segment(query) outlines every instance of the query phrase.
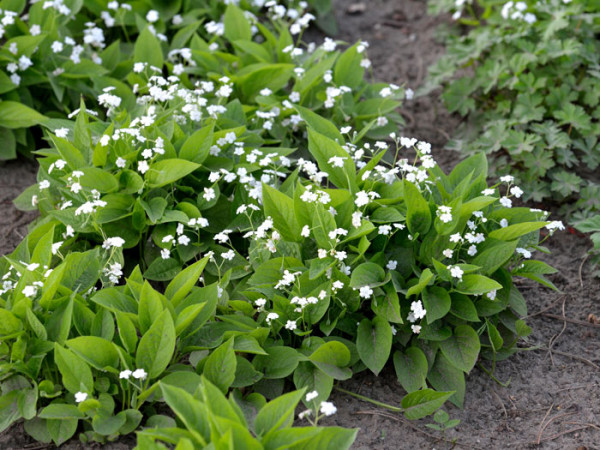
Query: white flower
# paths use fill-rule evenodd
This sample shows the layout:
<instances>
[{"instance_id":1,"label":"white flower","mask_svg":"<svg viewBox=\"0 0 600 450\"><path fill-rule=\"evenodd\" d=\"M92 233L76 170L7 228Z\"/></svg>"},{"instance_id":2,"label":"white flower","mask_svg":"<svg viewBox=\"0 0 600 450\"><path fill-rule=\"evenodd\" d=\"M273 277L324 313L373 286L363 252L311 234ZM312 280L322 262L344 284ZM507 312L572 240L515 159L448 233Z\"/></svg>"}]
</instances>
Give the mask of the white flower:
<instances>
[{"instance_id":1,"label":"white flower","mask_svg":"<svg viewBox=\"0 0 600 450\"><path fill-rule=\"evenodd\" d=\"M507 208L511 208L512 206L512 202L508 197L502 196L504 197L501 197L499 201L500 201L501 205Z\"/></svg>"},{"instance_id":2,"label":"white flower","mask_svg":"<svg viewBox=\"0 0 600 450\"><path fill-rule=\"evenodd\" d=\"M78 403L80 403L86 400L88 396L88 394L83 392L77 392L75 395L75 401Z\"/></svg>"},{"instance_id":3,"label":"white flower","mask_svg":"<svg viewBox=\"0 0 600 450\"><path fill-rule=\"evenodd\" d=\"M460 234L458 233L456 233L450 236L450 242L457 243L462 241L462 238Z\"/></svg>"},{"instance_id":4,"label":"white flower","mask_svg":"<svg viewBox=\"0 0 600 450\"><path fill-rule=\"evenodd\" d=\"M553 221L545 227L552 233L557 230L563 230L565 229L564 224L560 221Z\"/></svg>"},{"instance_id":5,"label":"white flower","mask_svg":"<svg viewBox=\"0 0 600 450\"><path fill-rule=\"evenodd\" d=\"M189 245L189 244L191 240L188 236L184 235L180 235L178 238L178 243L181 245L185 246Z\"/></svg>"},{"instance_id":6,"label":"white flower","mask_svg":"<svg viewBox=\"0 0 600 450\"><path fill-rule=\"evenodd\" d=\"M168 249L162 249L161 252L161 258L164 259L169 259L170 257L170 250Z\"/></svg>"},{"instance_id":7,"label":"white flower","mask_svg":"<svg viewBox=\"0 0 600 450\"><path fill-rule=\"evenodd\" d=\"M359 289L359 294L361 298L369 298L372 296L373 292L373 290L368 286L364 286Z\"/></svg>"},{"instance_id":8,"label":"white flower","mask_svg":"<svg viewBox=\"0 0 600 450\"><path fill-rule=\"evenodd\" d=\"M489 292L485 295L491 300L495 300L496 299L497 291L495 290L493 290Z\"/></svg>"},{"instance_id":9,"label":"white flower","mask_svg":"<svg viewBox=\"0 0 600 450\"><path fill-rule=\"evenodd\" d=\"M344 160L348 158L343 157L335 156L333 157L331 157L328 161L328 163L332 165L332 167L337 168L343 168L344 166Z\"/></svg>"},{"instance_id":10,"label":"white flower","mask_svg":"<svg viewBox=\"0 0 600 450\"><path fill-rule=\"evenodd\" d=\"M42 190L46 189L50 187L50 183L49 180L41 180L39 184L39 189Z\"/></svg>"},{"instance_id":11,"label":"white flower","mask_svg":"<svg viewBox=\"0 0 600 450\"><path fill-rule=\"evenodd\" d=\"M132 376L136 379L139 379L144 380L147 376L147 374L145 370L143 369L136 369L136 370L132 372Z\"/></svg>"},{"instance_id":12,"label":"white flower","mask_svg":"<svg viewBox=\"0 0 600 450\"><path fill-rule=\"evenodd\" d=\"M204 188L204 192L203 197L207 202L209 202L215 198L216 198L216 194L214 189L212 188Z\"/></svg>"},{"instance_id":13,"label":"white flower","mask_svg":"<svg viewBox=\"0 0 600 450\"><path fill-rule=\"evenodd\" d=\"M411 311L415 319L420 319L424 318L426 314L426 310L423 307L421 300L419 300L411 303Z\"/></svg>"},{"instance_id":14,"label":"white flower","mask_svg":"<svg viewBox=\"0 0 600 450\"><path fill-rule=\"evenodd\" d=\"M82 187L80 183L78 182L76 182L72 184L70 189L73 193L78 194L82 189Z\"/></svg>"},{"instance_id":15,"label":"white flower","mask_svg":"<svg viewBox=\"0 0 600 450\"><path fill-rule=\"evenodd\" d=\"M140 161L138 164L138 170L141 174L145 174L149 169L149 165L147 161Z\"/></svg>"},{"instance_id":16,"label":"white flower","mask_svg":"<svg viewBox=\"0 0 600 450\"><path fill-rule=\"evenodd\" d=\"M130 370L125 370L120 372L119 377L121 379L129 379L132 374L132 371Z\"/></svg>"},{"instance_id":17,"label":"white flower","mask_svg":"<svg viewBox=\"0 0 600 450\"><path fill-rule=\"evenodd\" d=\"M467 255L473 256L477 253L477 249L476 245L471 245L468 249L467 253L469 254Z\"/></svg>"},{"instance_id":18,"label":"white flower","mask_svg":"<svg viewBox=\"0 0 600 450\"><path fill-rule=\"evenodd\" d=\"M273 320L275 320L279 318L279 315L276 313L272 312L268 314L267 313L266 321L269 325Z\"/></svg>"},{"instance_id":19,"label":"white flower","mask_svg":"<svg viewBox=\"0 0 600 450\"><path fill-rule=\"evenodd\" d=\"M146 20L151 23L154 23L158 21L159 19L159 15L158 11L154 10L149 10L146 16Z\"/></svg>"},{"instance_id":20,"label":"white flower","mask_svg":"<svg viewBox=\"0 0 600 450\"><path fill-rule=\"evenodd\" d=\"M63 51L64 47L62 42L58 41L54 41L51 46L52 51L55 53L59 53Z\"/></svg>"},{"instance_id":21,"label":"white flower","mask_svg":"<svg viewBox=\"0 0 600 450\"><path fill-rule=\"evenodd\" d=\"M221 253L221 257L226 260L230 261L235 257L235 253L234 250L230 250L224 253Z\"/></svg>"},{"instance_id":22,"label":"white flower","mask_svg":"<svg viewBox=\"0 0 600 450\"><path fill-rule=\"evenodd\" d=\"M66 138L69 132L69 129L65 127L61 128L59 128L54 130L55 135L60 138Z\"/></svg>"},{"instance_id":23,"label":"white flower","mask_svg":"<svg viewBox=\"0 0 600 450\"><path fill-rule=\"evenodd\" d=\"M310 229L308 225L306 225L302 228L301 235L303 237L308 238L310 235Z\"/></svg>"},{"instance_id":24,"label":"white flower","mask_svg":"<svg viewBox=\"0 0 600 450\"><path fill-rule=\"evenodd\" d=\"M453 250L451 249L446 249L441 253L447 258L452 258L453 254Z\"/></svg>"},{"instance_id":25,"label":"white flower","mask_svg":"<svg viewBox=\"0 0 600 450\"><path fill-rule=\"evenodd\" d=\"M504 228L508 226L508 220L504 218L500 220L500 225L503 229Z\"/></svg>"},{"instance_id":26,"label":"white flower","mask_svg":"<svg viewBox=\"0 0 600 450\"><path fill-rule=\"evenodd\" d=\"M412 326L411 324L411 330L414 332L412 333L419 334L421 331L421 327L422 326L413 324Z\"/></svg>"},{"instance_id":27,"label":"white flower","mask_svg":"<svg viewBox=\"0 0 600 450\"><path fill-rule=\"evenodd\" d=\"M123 158L122 157L118 157L115 163L117 167L121 168L125 168L126 166L127 161Z\"/></svg>"},{"instance_id":28,"label":"white flower","mask_svg":"<svg viewBox=\"0 0 600 450\"><path fill-rule=\"evenodd\" d=\"M366 205L370 202L370 198L366 191L359 191L356 195L355 203L357 207L361 207Z\"/></svg>"},{"instance_id":29,"label":"white flower","mask_svg":"<svg viewBox=\"0 0 600 450\"><path fill-rule=\"evenodd\" d=\"M307 393L305 397L307 403L313 400L318 397L319 393L315 390L312 391Z\"/></svg>"},{"instance_id":30,"label":"white flower","mask_svg":"<svg viewBox=\"0 0 600 450\"><path fill-rule=\"evenodd\" d=\"M378 233L382 235L389 235L392 229L392 226L388 225L382 225L378 227Z\"/></svg>"},{"instance_id":31,"label":"white flower","mask_svg":"<svg viewBox=\"0 0 600 450\"><path fill-rule=\"evenodd\" d=\"M457 279L462 280L462 275L463 277L464 272L460 267L456 266L449 266L448 268L450 271L452 277Z\"/></svg>"},{"instance_id":32,"label":"white flower","mask_svg":"<svg viewBox=\"0 0 600 450\"><path fill-rule=\"evenodd\" d=\"M320 407L320 411L321 413L327 415L325 416L330 416L336 413L337 409L332 402L322 402Z\"/></svg>"},{"instance_id":33,"label":"white flower","mask_svg":"<svg viewBox=\"0 0 600 450\"><path fill-rule=\"evenodd\" d=\"M395 260L389 260L386 266L387 269L391 270L395 270L397 267L398 262Z\"/></svg>"},{"instance_id":34,"label":"white flower","mask_svg":"<svg viewBox=\"0 0 600 450\"><path fill-rule=\"evenodd\" d=\"M513 195L517 198L519 198L522 196L523 192L518 186L513 186L512 188L511 186L510 193Z\"/></svg>"},{"instance_id":35,"label":"white flower","mask_svg":"<svg viewBox=\"0 0 600 450\"><path fill-rule=\"evenodd\" d=\"M125 240L120 237L108 237L104 242L102 246L103 248L107 250L111 248L112 247L119 248L123 246L125 242Z\"/></svg>"},{"instance_id":36,"label":"white flower","mask_svg":"<svg viewBox=\"0 0 600 450\"><path fill-rule=\"evenodd\" d=\"M36 286L31 285L27 285L22 291L22 294L29 298L30 298L34 297L37 293L38 290Z\"/></svg>"},{"instance_id":37,"label":"white flower","mask_svg":"<svg viewBox=\"0 0 600 450\"><path fill-rule=\"evenodd\" d=\"M358 211L355 211L352 215L352 224L355 228L359 228L361 226L362 220L362 212Z\"/></svg>"},{"instance_id":38,"label":"white flower","mask_svg":"<svg viewBox=\"0 0 600 450\"><path fill-rule=\"evenodd\" d=\"M503 182L510 183L514 181L514 177L510 175L505 175L500 178L500 181Z\"/></svg>"},{"instance_id":39,"label":"white flower","mask_svg":"<svg viewBox=\"0 0 600 450\"><path fill-rule=\"evenodd\" d=\"M486 189L484 189L481 193L485 196L490 196L494 195L495 191L494 189L488 188Z\"/></svg>"},{"instance_id":40,"label":"white flower","mask_svg":"<svg viewBox=\"0 0 600 450\"><path fill-rule=\"evenodd\" d=\"M531 251L528 250L524 248L519 248L521 247L517 248L516 247L516 252L522 255L523 255L523 257L527 259L531 258L532 254Z\"/></svg>"},{"instance_id":41,"label":"white flower","mask_svg":"<svg viewBox=\"0 0 600 450\"><path fill-rule=\"evenodd\" d=\"M286 323L285 328L291 331L297 329L297 325L296 321L288 320Z\"/></svg>"}]
</instances>

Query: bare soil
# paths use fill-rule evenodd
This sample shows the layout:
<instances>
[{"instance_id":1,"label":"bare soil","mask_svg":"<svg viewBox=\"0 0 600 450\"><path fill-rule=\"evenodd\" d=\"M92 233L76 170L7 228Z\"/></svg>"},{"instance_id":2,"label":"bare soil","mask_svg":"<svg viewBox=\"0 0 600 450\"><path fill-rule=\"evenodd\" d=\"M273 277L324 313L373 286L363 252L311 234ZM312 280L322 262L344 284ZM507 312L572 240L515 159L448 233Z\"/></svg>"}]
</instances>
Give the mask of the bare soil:
<instances>
[{"instance_id":1,"label":"bare soil","mask_svg":"<svg viewBox=\"0 0 600 450\"><path fill-rule=\"evenodd\" d=\"M409 422L398 415L335 390L332 398L339 412L324 423L360 428L354 449L447 449L456 448L479 449L600 449L600 325L588 323L590 313L600 317L600 280L592 277L584 260L591 243L583 236L565 231L556 234L548 243L552 254L542 258L560 271L550 278L562 292L554 292L527 282L520 286L529 305L530 315L527 321L534 331L522 347L541 347L537 350L523 351L497 365L496 378L510 384L504 388L476 367L467 379L467 393L463 411L451 405L444 406L451 416L462 421L457 427L444 433L426 428L431 419ZM408 86L416 91L425 78L427 66L443 53L445 47L435 39L435 28L449 19L427 17L425 0L364 0L365 6L363 13L352 15L347 13L348 7L356 2L333 0L340 31L338 38L351 42L360 39L370 41L369 56L373 63L375 79ZM459 160L458 154L442 149L460 121L446 112L436 93L406 102L402 110L408 124L402 134L431 142L435 157L443 167L449 168ZM35 180L36 165L27 161L17 161L0 166L0 255L10 252L26 234L28 224L36 216L32 213L21 213L12 206L11 200ZM404 393L392 370L388 369L379 377L363 372L340 386L345 389L393 405L399 405ZM0 436L0 449L41 448L25 434L21 425L16 425ZM123 449L133 447L133 440L127 439L101 448ZM89 448L73 440L63 447L71 450Z\"/></svg>"}]
</instances>

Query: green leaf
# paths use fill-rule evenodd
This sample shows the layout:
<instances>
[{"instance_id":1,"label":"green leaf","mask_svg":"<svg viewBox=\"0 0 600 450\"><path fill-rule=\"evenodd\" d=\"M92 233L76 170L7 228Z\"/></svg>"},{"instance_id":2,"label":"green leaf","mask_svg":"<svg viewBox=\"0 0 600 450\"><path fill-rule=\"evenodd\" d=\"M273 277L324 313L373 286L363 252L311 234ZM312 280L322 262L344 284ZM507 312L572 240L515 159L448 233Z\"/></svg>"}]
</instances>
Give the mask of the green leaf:
<instances>
[{"instance_id":1,"label":"green leaf","mask_svg":"<svg viewBox=\"0 0 600 450\"><path fill-rule=\"evenodd\" d=\"M254 358L253 363L256 369L264 373L266 379L273 379L284 378L293 373L297 366L300 358L296 349L290 347L280 346L273 346L265 349L268 355L258 355Z\"/></svg>"},{"instance_id":2,"label":"green leaf","mask_svg":"<svg viewBox=\"0 0 600 450\"><path fill-rule=\"evenodd\" d=\"M334 81L337 86L346 86L354 89L358 87L363 80L365 68L360 65L363 59L363 53L359 53L357 49L360 44L359 42L348 49L341 55L336 64L334 70Z\"/></svg>"},{"instance_id":3,"label":"green leaf","mask_svg":"<svg viewBox=\"0 0 600 450\"><path fill-rule=\"evenodd\" d=\"M295 106L295 108L303 119L307 124L309 129L311 129L341 144L344 144L344 139L337 127L333 122L324 118L323 117L307 108L300 106Z\"/></svg>"},{"instance_id":4,"label":"green leaf","mask_svg":"<svg viewBox=\"0 0 600 450\"><path fill-rule=\"evenodd\" d=\"M22 103L11 101L4 101L0 102L0 127L11 129L32 127L39 124L48 119L47 117L30 108Z\"/></svg>"},{"instance_id":5,"label":"green leaf","mask_svg":"<svg viewBox=\"0 0 600 450\"><path fill-rule=\"evenodd\" d=\"M418 296L422 292L435 276L428 267L421 274L419 278L419 282L410 288L408 290L406 294L407 298L413 295Z\"/></svg>"},{"instance_id":6,"label":"green leaf","mask_svg":"<svg viewBox=\"0 0 600 450\"><path fill-rule=\"evenodd\" d=\"M86 416L74 405L59 403L54 403L47 406L41 410L38 416L43 419L78 419L83 418Z\"/></svg>"},{"instance_id":7,"label":"green leaf","mask_svg":"<svg viewBox=\"0 0 600 450\"><path fill-rule=\"evenodd\" d=\"M427 323L430 324L436 320L445 317L451 308L451 300L450 295L446 289L438 286L430 286L432 287L425 288L422 293L423 305L427 312L426 316L427 318Z\"/></svg>"},{"instance_id":8,"label":"green leaf","mask_svg":"<svg viewBox=\"0 0 600 450\"><path fill-rule=\"evenodd\" d=\"M180 158L194 163L201 164L205 161L208 156L213 141L214 129L214 124L211 124L200 129L193 133L185 142L179 152L179 156Z\"/></svg>"},{"instance_id":9,"label":"green leaf","mask_svg":"<svg viewBox=\"0 0 600 450\"><path fill-rule=\"evenodd\" d=\"M205 446L210 434L209 424L211 423L209 417L208 408L201 402L193 396L184 390L180 388L161 383L160 386L164 400L189 432L193 435L199 445Z\"/></svg>"},{"instance_id":10,"label":"green leaf","mask_svg":"<svg viewBox=\"0 0 600 450\"><path fill-rule=\"evenodd\" d=\"M352 271L350 283L350 287L355 288L366 286L374 287L382 285L385 279L385 271L379 264L367 262L359 265Z\"/></svg>"},{"instance_id":11,"label":"green leaf","mask_svg":"<svg viewBox=\"0 0 600 450\"><path fill-rule=\"evenodd\" d=\"M165 296L170 300L175 308L190 292L192 288L198 281L208 261L208 257L205 257L188 267L176 276L169 284L165 292Z\"/></svg>"},{"instance_id":12,"label":"green leaf","mask_svg":"<svg viewBox=\"0 0 600 450\"><path fill-rule=\"evenodd\" d=\"M372 322L368 319L363 319L358 326L357 339L356 343L358 352L361 359L370 370L376 375L380 373L390 356L393 335L391 327L386 319L376 316Z\"/></svg>"},{"instance_id":13,"label":"green leaf","mask_svg":"<svg viewBox=\"0 0 600 450\"><path fill-rule=\"evenodd\" d=\"M293 423L295 409L304 393L305 389L290 392L279 397L266 404L258 413L254 423L255 433L260 436L279 429L290 427Z\"/></svg>"},{"instance_id":14,"label":"green leaf","mask_svg":"<svg viewBox=\"0 0 600 450\"><path fill-rule=\"evenodd\" d=\"M180 159L164 159L152 164L145 176L148 186L153 188L160 187L173 183L188 175L199 168L200 164L193 162Z\"/></svg>"},{"instance_id":15,"label":"green leaf","mask_svg":"<svg viewBox=\"0 0 600 450\"><path fill-rule=\"evenodd\" d=\"M90 336L80 336L66 341L66 345L75 353L96 369L103 371L110 369L116 370L119 364L119 355L113 343L100 337Z\"/></svg>"},{"instance_id":16,"label":"green leaf","mask_svg":"<svg viewBox=\"0 0 600 450\"><path fill-rule=\"evenodd\" d=\"M351 157L338 143L324 135L309 127L308 132L309 141L308 146L311 153L317 161L319 168L323 171L328 173L330 181L339 188L347 189L354 193L357 191L356 177L356 170ZM332 157L342 158L343 167L334 167L330 161Z\"/></svg>"},{"instance_id":17,"label":"green leaf","mask_svg":"<svg viewBox=\"0 0 600 450\"><path fill-rule=\"evenodd\" d=\"M458 407L462 408L464 402L465 390L465 385L464 372L453 366L443 354L437 354L434 365L433 366L428 374L427 378L432 387L439 391L456 391L449 400Z\"/></svg>"},{"instance_id":18,"label":"green leaf","mask_svg":"<svg viewBox=\"0 0 600 450\"><path fill-rule=\"evenodd\" d=\"M438 392L431 389L424 389L424 390L413 392L405 396L402 400L401 405L404 410L403 413L409 420L417 420L432 414L446 402L455 392Z\"/></svg>"},{"instance_id":19,"label":"green leaf","mask_svg":"<svg viewBox=\"0 0 600 450\"><path fill-rule=\"evenodd\" d=\"M519 224L510 225L506 227L497 229L489 233L488 237L495 239L506 241L512 241L522 236L540 229L544 227L551 222L524 222Z\"/></svg>"},{"instance_id":20,"label":"green leaf","mask_svg":"<svg viewBox=\"0 0 600 450\"><path fill-rule=\"evenodd\" d=\"M140 331L142 334L147 332L154 322L156 318L160 316L164 309L160 293L153 289L148 281L145 280L141 290L138 309L138 319Z\"/></svg>"},{"instance_id":21,"label":"green leaf","mask_svg":"<svg viewBox=\"0 0 600 450\"><path fill-rule=\"evenodd\" d=\"M221 345L211 353L207 359L203 370L203 374L207 379L221 390L225 395L235 378L236 366L236 359L233 347L234 340L232 338Z\"/></svg>"},{"instance_id":22,"label":"green leaf","mask_svg":"<svg viewBox=\"0 0 600 450\"><path fill-rule=\"evenodd\" d=\"M148 331L143 335L139 343L136 355L136 367L145 369L150 379L158 377L166 369L170 362L174 352L176 339L175 330L172 317L168 310L164 310L155 321Z\"/></svg>"},{"instance_id":23,"label":"green leaf","mask_svg":"<svg viewBox=\"0 0 600 450\"><path fill-rule=\"evenodd\" d=\"M297 242L300 238L300 227L294 211L294 202L290 197L267 185L263 184L263 201L265 216L273 219L274 226L285 240L292 242Z\"/></svg>"},{"instance_id":24,"label":"green leaf","mask_svg":"<svg viewBox=\"0 0 600 450\"><path fill-rule=\"evenodd\" d=\"M102 169L93 167L82 168L83 175L79 179L82 186L87 188L94 189L102 193L106 193L115 191L119 188L119 184L115 176Z\"/></svg>"},{"instance_id":25,"label":"green leaf","mask_svg":"<svg viewBox=\"0 0 600 450\"><path fill-rule=\"evenodd\" d=\"M331 341L322 345L318 348L309 356L309 360L315 364L318 368L328 375L338 380L344 380L349 379L352 375L352 371L346 367L350 362L350 352L346 346L343 343L335 341Z\"/></svg>"},{"instance_id":26,"label":"green leaf","mask_svg":"<svg viewBox=\"0 0 600 450\"><path fill-rule=\"evenodd\" d=\"M417 187L412 183L405 180L404 183L404 198L407 208L407 225L411 234L416 235L416 234L423 235L429 230L432 222L431 212L427 202Z\"/></svg>"},{"instance_id":27,"label":"green leaf","mask_svg":"<svg viewBox=\"0 0 600 450\"><path fill-rule=\"evenodd\" d=\"M469 274L463 276L461 281L458 284L455 290L460 293L471 295L479 295L504 288L501 284L490 278L477 274Z\"/></svg>"},{"instance_id":28,"label":"green leaf","mask_svg":"<svg viewBox=\"0 0 600 450\"><path fill-rule=\"evenodd\" d=\"M394 353L393 360L396 373L398 380L404 389L410 393L418 390L424 387L426 378L428 371L428 363L425 354L418 347L410 346L403 352L399 350Z\"/></svg>"},{"instance_id":29,"label":"green leaf","mask_svg":"<svg viewBox=\"0 0 600 450\"><path fill-rule=\"evenodd\" d=\"M12 336L19 332L23 329L23 325L21 321L11 312L5 309L0 309L0 337Z\"/></svg>"},{"instance_id":30,"label":"green leaf","mask_svg":"<svg viewBox=\"0 0 600 450\"><path fill-rule=\"evenodd\" d=\"M461 370L468 373L474 366L478 358L480 349L480 341L476 331L471 327L467 325L457 325L451 337L439 343L440 349L452 365Z\"/></svg>"},{"instance_id":31,"label":"green leaf","mask_svg":"<svg viewBox=\"0 0 600 450\"><path fill-rule=\"evenodd\" d=\"M67 390L72 393L82 392L91 393L93 392L94 381L90 367L80 358L72 352L64 348L57 344L54 345L54 360L58 369L62 376L62 383Z\"/></svg>"},{"instance_id":32,"label":"green leaf","mask_svg":"<svg viewBox=\"0 0 600 450\"><path fill-rule=\"evenodd\" d=\"M243 11L233 3L230 3L227 8L225 14L224 19L225 37L230 41L243 40L252 41L252 33L251 26Z\"/></svg>"},{"instance_id":33,"label":"green leaf","mask_svg":"<svg viewBox=\"0 0 600 450\"><path fill-rule=\"evenodd\" d=\"M162 70L163 64L163 55L161 45L159 41L154 34L150 31L149 27L145 27L139 35L135 43L133 56L134 62L145 62Z\"/></svg>"},{"instance_id":34,"label":"green leaf","mask_svg":"<svg viewBox=\"0 0 600 450\"><path fill-rule=\"evenodd\" d=\"M297 389L306 388L306 392L318 391L318 397L309 403L302 399L306 406L310 406L314 402L317 404L328 399L333 387L334 379L312 364L308 362L300 362L297 368L294 372L293 377L294 384Z\"/></svg>"},{"instance_id":35,"label":"green leaf","mask_svg":"<svg viewBox=\"0 0 600 450\"><path fill-rule=\"evenodd\" d=\"M471 263L481 267L482 274L491 275L506 264L514 254L518 241L498 241L494 242L493 239L488 239L485 243L485 249L478 253Z\"/></svg>"},{"instance_id":36,"label":"green leaf","mask_svg":"<svg viewBox=\"0 0 600 450\"><path fill-rule=\"evenodd\" d=\"M59 446L63 443L69 440L75 433L77 429L78 425L78 419L47 419L47 428L50 435L52 439L56 446Z\"/></svg>"}]
</instances>

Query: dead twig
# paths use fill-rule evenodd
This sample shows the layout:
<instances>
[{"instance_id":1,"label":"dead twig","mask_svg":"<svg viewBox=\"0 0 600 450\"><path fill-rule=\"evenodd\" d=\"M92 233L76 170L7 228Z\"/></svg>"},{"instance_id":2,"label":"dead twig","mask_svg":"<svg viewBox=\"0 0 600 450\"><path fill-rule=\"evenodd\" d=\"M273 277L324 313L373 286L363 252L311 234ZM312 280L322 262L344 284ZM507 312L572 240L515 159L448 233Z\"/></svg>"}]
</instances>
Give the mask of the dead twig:
<instances>
[{"instance_id":1,"label":"dead twig","mask_svg":"<svg viewBox=\"0 0 600 450\"><path fill-rule=\"evenodd\" d=\"M582 426L568 430L561 432L544 439L543 440L542 442L545 442L553 440L558 438L564 435L568 434L585 429L590 428L591 424L587 424L587 425Z\"/></svg>"},{"instance_id":2,"label":"dead twig","mask_svg":"<svg viewBox=\"0 0 600 450\"><path fill-rule=\"evenodd\" d=\"M552 352L553 351L553 347L556 342L562 335L566 329L567 325L566 321L563 322L563 327L559 333L558 335L554 335L550 340L548 345L548 349L551 360L552 365L554 366L554 360ZM561 310L562 310L562 317L565 318L565 311L566 295L563 299Z\"/></svg>"},{"instance_id":3,"label":"dead twig","mask_svg":"<svg viewBox=\"0 0 600 450\"><path fill-rule=\"evenodd\" d=\"M578 325L585 326L593 328L600 328L600 324L597 324L570 318L565 317L553 314L546 313L542 313L543 316L554 319L560 320L566 322L572 323Z\"/></svg>"},{"instance_id":4,"label":"dead twig","mask_svg":"<svg viewBox=\"0 0 600 450\"><path fill-rule=\"evenodd\" d=\"M525 317L525 319L528 319L535 316L543 314L547 311L553 308L564 296L560 296L562 297L557 298L552 304L545 308L541 310L531 314Z\"/></svg>"},{"instance_id":5,"label":"dead twig","mask_svg":"<svg viewBox=\"0 0 600 450\"><path fill-rule=\"evenodd\" d=\"M558 354L562 356L570 357L570 358L578 360L587 364L596 369L600 370L600 366L585 358L580 356L556 350L552 350L552 352Z\"/></svg>"},{"instance_id":6,"label":"dead twig","mask_svg":"<svg viewBox=\"0 0 600 450\"><path fill-rule=\"evenodd\" d=\"M538 431L537 440L538 445L539 443L542 435L545 428L544 424L546 419L550 413L554 405L554 403L552 403L552 404L547 411L540 424L539 433Z\"/></svg>"},{"instance_id":7,"label":"dead twig","mask_svg":"<svg viewBox=\"0 0 600 450\"><path fill-rule=\"evenodd\" d=\"M541 437L542 437L544 431L548 426L551 423L557 419L568 416L576 414L575 412L570 412L572 413L567 413L559 414L553 417L544 423L544 421L542 421L542 427L541 425L540 430L538 433L536 444L539 445L542 441ZM544 419L546 418L551 409L550 409L546 415Z\"/></svg>"}]
</instances>

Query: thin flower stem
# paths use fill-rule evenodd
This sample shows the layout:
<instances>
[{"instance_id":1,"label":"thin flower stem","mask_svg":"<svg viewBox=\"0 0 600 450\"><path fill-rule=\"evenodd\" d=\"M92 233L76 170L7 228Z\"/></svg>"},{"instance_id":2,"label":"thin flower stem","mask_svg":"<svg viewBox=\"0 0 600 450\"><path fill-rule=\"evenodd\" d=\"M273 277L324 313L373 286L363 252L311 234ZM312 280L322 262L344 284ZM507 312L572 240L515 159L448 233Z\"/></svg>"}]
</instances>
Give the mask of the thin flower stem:
<instances>
[{"instance_id":1,"label":"thin flower stem","mask_svg":"<svg viewBox=\"0 0 600 450\"><path fill-rule=\"evenodd\" d=\"M370 398L344 389L340 387L336 386L335 389L339 391L347 394L362 400L376 405L389 410L396 412L402 412L405 410L402 408L396 407Z\"/></svg>"}]
</instances>

